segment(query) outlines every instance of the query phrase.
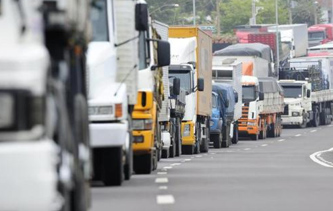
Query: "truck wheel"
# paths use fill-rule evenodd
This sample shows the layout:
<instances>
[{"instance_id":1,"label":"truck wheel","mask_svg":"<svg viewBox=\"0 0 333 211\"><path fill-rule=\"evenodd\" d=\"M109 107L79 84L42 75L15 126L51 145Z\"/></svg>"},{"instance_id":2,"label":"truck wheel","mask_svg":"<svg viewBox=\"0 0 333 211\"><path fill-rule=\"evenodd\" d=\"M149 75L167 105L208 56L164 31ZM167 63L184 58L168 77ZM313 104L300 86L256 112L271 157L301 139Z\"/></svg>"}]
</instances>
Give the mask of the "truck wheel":
<instances>
[{"instance_id":1,"label":"truck wheel","mask_svg":"<svg viewBox=\"0 0 333 211\"><path fill-rule=\"evenodd\" d=\"M217 149L221 148L222 144L222 134L220 133L217 135L215 134L211 136L212 142L213 140L214 148L219 148Z\"/></svg>"},{"instance_id":2,"label":"truck wheel","mask_svg":"<svg viewBox=\"0 0 333 211\"><path fill-rule=\"evenodd\" d=\"M325 125L327 120L326 119L326 114L325 110L321 112L320 115L320 125Z\"/></svg>"},{"instance_id":3,"label":"truck wheel","mask_svg":"<svg viewBox=\"0 0 333 211\"><path fill-rule=\"evenodd\" d=\"M314 115L313 121L312 119L311 121L311 125L314 127L318 127L320 123L320 118L318 109L316 109L316 110L313 115Z\"/></svg>"},{"instance_id":4,"label":"truck wheel","mask_svg":"<svg viewBox=\"0 0 333 211\"><path fill-rule=\"evenodd\" d=\"M122 184L123 180L123 164L122 159L123 161L123 156L122 147L118 147L114 148L111 148L103 151L103 157L102 176L101 174L103 183L107 186L119 186Z\"/></svg>"},{"instance_id":5,"label":"truck wheel","mask_svg":"<svg viewBox=\"0 0 333 211\"><path fill-rule=\"evenodd\" d=\"M164 149L162 150L162 158L169 158L169 152L170 152L170 149L168 150L167 149ZM170 147L171 148L171 147Z\"/></svg>"},{"instance_id":6,"label":"truck wheel","mask_svg":"<svg viewBox=\"0 0 333 211\"><path fill-rule=\"evenodd\" d=\"M176 156L180 156L182 153L182 146L181 133L180 129L181 127L181 123L179 119L177 117L176 124L177 124L175 134L176 151L175 157Z\"/></svg>"},{"instance_id":7,"label":"truck wheel","mask_svg":"<svg viewBox=\"0 0 333 211\"><path fill-rule=\"evenodd\" d=\"M257 134L251 134L250 136L251 140L257 141L259 139L259 135Z\"/></svg>"},{"instance_id":8,"label":"truck wheel","mask_svg":"<svg viewBox=\"0 0 333 211\"><path fill-rule=\"evenodd\" d=\"M237 144L239 139L238 127L238 123L237 122L234 126L234 131L232 141L233 144Z\"/></svg>"},{"instance_id":9,"label":"truck wheel","mask_svg":"<svg viewBox=\"0 0 333 211\"><path fill-rule=\"evenodd\" d=\"M182 145L182 154L193 155L194 154L194 150L195 146L193 145Z\"/></svg>"},{"instance_id":10,"label":"truck wheel","mask_svg":"<svg viewBox=\"0 0 333 211\"><path fill-rule=\"evenodd\" d=\"M303 119L302 117L302 123L298 126L301 128L306 128L307 122L307 118L305 113L302 114Z\"/></svg>"},{"instance_id":11,"label":"truck wheel","mask_svg":"<svg viewBox=\"0 0 333 211\"><path fill-rule=\"evenodd\" d=\"M263 124L263 128L260 132L259 137L259 139L265 139L267 135L266 132L267 134L267 128L266 121L264 121Z\"/></svg>"},{"instance_id":12,"label":"truck wheel","mask_svg":"<svg viewBox=\"0 0 333 211\"><path fill-rule=\"evenodd\" d=\"M141 155L139 155L135 157L134 162L134 170L136 174L150 174L153 168L153 153L149 153L151 154Z\"/></svg>"},{"instance_id":13,"label":"truck wheel","mask_svg":"<svg viewBox=\"0 0 333 211\"><path fill-rule=\"evenodd\" d=\"M223 126L223 136L222 141L223 139L222 143L222 147L225 148L229 148L231 142L230 141L230 135L229 137L230 131L230 127L228 126Z\"/></svg>"},{"instance_id":14,"label":"truck wheel","mask_svg":"<svg viewBox=\"0 0 333 211\"><path fill-rule=\"evenodd\" d=\"M174 158L176 153L176 148L174 138L172 144L170 147L169 152L169 156L170 158Z\"/></svg>"},{"instance_id":15,"label":"truck wheel","mask_svg":"<svg viewBox=\"0 0 333 211\"><path fill-rule=\"evenodd\" d=\"M129 152L127 152L126 161L126 163L124 167L124 172L125 180L129 180L130 179L133 172L133 155L132 142L131 140L130 145Z\"/></svg>"}]
</instances>

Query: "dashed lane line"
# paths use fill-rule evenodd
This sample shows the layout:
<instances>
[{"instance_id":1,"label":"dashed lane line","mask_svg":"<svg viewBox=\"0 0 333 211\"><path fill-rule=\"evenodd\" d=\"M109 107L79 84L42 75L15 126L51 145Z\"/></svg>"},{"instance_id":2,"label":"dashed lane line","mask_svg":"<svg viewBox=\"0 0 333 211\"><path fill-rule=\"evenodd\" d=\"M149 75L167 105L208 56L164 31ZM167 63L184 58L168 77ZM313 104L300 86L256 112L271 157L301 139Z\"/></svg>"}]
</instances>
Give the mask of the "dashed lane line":
<instances>
[{"instance_id":1,"label":"dashed lane line","mask_svg":"<svg viewBox=\"0 0 333 211\"><path fill-rule=\"evenodd\" d=\"M175 163L171 164L171 166L178 166L182 164L180 163Z\"/></svg>"},{"instance_id":2,"label":"dashed lane line","mask_svg":"<svg viewBox=\"0 0 333 211\"><path fill-rule=\"evenodd\" d=\"M157 195L156 199L157 203L158 204L162 205L169 204L173 204L175 203L175 199L174 199L173 195Z\"/></svg>"},{"instance_id":3,"label":"dashed lane line","mask_svg":"<svg viewBox=\"0 0 333 211\"><path fill-rule=\"evenodd\" d=\"M246 148L243 150L247 150L245 151L250 150L251 150L251 148Z\"/></svg>"},{"instance_id":4,"label":"dashed lane line","mask_svg":"<svg viewBox=\"0 0 333 211\"><path fill-rule=\"evenodd\" d=\"M167 190L169 188L166 186L159 186L159 189L162 190Z\"/></svg>"},{"instance_id":5,"label":"dashed lane line","mask_svg":"<svg viewBox=\"0 0 333 211\"><path fill-rule=\"evenodd\" d=\"M183 160L187 162L193 160L191 159L184 159L186 160Z\"/></svg>"},{"instance_id":6,"label":"dashed lane line","mask_svg":"<svg viewBox=\"0 0 333 211\"><path fill-rule=\"evenodd\" d=\"M164 167L162 168L164 169L172 169L172 166L166 166Z\"/></svg>"},{"instance_id":7,"label":"dashed lane line","mask_svg":"<svg viewBox=\"0 0 333 211\"><path fill-rule=\"evenodd\" d=\"M333 150L333 148L332 148L328 150L320 151L316 152L311 155L310 156L310 157L312 160L320 165L324 166L325 167L333 168L333 163L325 160L325 159L321 157L322 154L326 152L332 152Z\"/></svg>"},{"instance_id":8,"label":"dashed lane line","mask_svg":"<svg viewBox=\"0 0 333 211\"><path fill-rule=\"evenodd\" d=\"M309 132L313 133L317 131L318 130L312 130Z\"/></svg>"},{"instance_id":9,"label":"dashed lane line","mask_svg":"<svg viewBox=\"0 0 333 211\"><path fill-rule=\"evenodd\" d=\"M264 147L268 146L268 144L263 144L260 146Z\"/></svg>"},{"instance_id":10,"label":"dashed lane line","mask_svg":"<svg viewBox=\"0 0 333 211\"><path fill-rule=\"evenodd\" d=\"M156 178L155 181L155 183L168 183L168 178Z\"/></svg>"},{"instance_id":11,"label":"dashed lane line","mask_svg":"<svg viewBox=\"0 0 333 211\"><path fill-rule=\"evenodd\" d=\"M282 139L278 140L278 142L282 142L286 140L285 139Z\"/></svg>"},{"instance_id":12,"label":"dashed lane line","mask_svg":"<svg viewBox=\"0 0 333 211\"><path fill-rule=\"evenodd\" d=\"M298 137L302 135L301 134L297 134L294 136Z\"/></svg>"},{"instance_id":13,"label":"dashed lane line","mask_svg":"<svg viewBox=\"0 0 333 211\"><path fill-rule=\"evenodd\" d=\"M158 175L166 175L168 173L166 172L157 172Z\"/></svg>"}]
</instances>

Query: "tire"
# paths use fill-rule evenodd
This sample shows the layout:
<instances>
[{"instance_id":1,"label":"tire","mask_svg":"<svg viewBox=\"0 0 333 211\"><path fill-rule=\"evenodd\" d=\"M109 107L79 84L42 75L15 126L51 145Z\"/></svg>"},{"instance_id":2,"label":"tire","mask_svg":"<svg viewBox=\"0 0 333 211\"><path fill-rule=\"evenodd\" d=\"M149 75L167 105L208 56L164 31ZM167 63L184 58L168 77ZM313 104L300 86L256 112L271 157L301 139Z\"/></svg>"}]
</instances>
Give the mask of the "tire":
<instances>
[{"instance_id":1,"label":"tire","mask_svg":"<svg viewBox=\"0 0 333 211\"><path fill-rule=\"evenodd\" d=\"M298 126L301 128L306 128L307 123L306 119L307 121L306 115L304 112L302 115L303 119L302 117L302 123Z\"/></svg>"},{"instance_id":2,"label":"tire","mask_svg":"<svg viewBox=\"0 0 333 211\"><path fill-rule=\"evenodd\" d=\"M198 125L196 132L197 130L197 132L195 136L195 141L196 139L194 150L194 154L199 154L200 152L200 148L202 140L201 137L201 127L200 123L196 124Z\"/></svg>"},{"instance_id":3,"label":"tire","mask_svg":"<svg viewBox=\"0 0 333 211\"><path fill-rule=\"evenodd\" d=\"M237 122L234 126L234 131L232 141L233 144L237 144L239 139L239 137L238 124Z\"/></svg>"},{"instance_id":4,"label":"tire","mask_svg":"<svg viewBox=\"0 0 333 211\"><path fill-rule=\"evenodd\" d=\"M263 129L260 133L259 135L259 139L265 139L267 135L266 132L267 134L267 130L266 121L264 121Z\"/></svg>"},{"instance_id":5,"label":"tire","mask_svg":"<svg viewBox=\"0 0 333 211\"><path fill-rule=\"evenodd\" d=\"M182 153L182 145L181 132L180 127L181 129L181 123L179 119L177 117L176 124L175 139L176 147L176 151L175 156L180 156Z\"/></svg>"},{"instance_id":6,"label":"tire","mask_svg":"<svg viewBox=\"0 0 333 211\"><path fill-rule=\"evenodd\" d=\"M316 109L316 110L313 115L314 115L313 121L312 119L311 121L311 125L314 127L318 127L320 124L320 118L318 109Z\"/></svg>"},{"instance_id":7,"label":"tire","mask_svg":"<svg viewBox=\"0 0 333 211\"><path fill-rule=\"evenodd\" d=\"M195 154L194 153L195 146L193 145L182 145L182 154L191 155Z\"/></svg>"},{"instance_id":8,"label":"tire","mask_svg":"<svg viewBox=\"0 0 333 211\"><path fill-rule=\"evenodd\" d=\"M215 135L211 135L211 140L212 138L214 148L218 149L222 147L222 135L220 132L218 135L214 134Z\"/></svg>"},{"instance_id":9,"label":"tire","mask_svg":"<svg viewBox=\"0 0 333 211\"><path fill-rule=\"evenodd\" d=\"M134 170L136 174L150 174L152 172L153 168L153 157L152 153L144 155L139 155L135 157L134 162Z\"/></svg>"},{"instance_id":10,"label":"tire","mask_svg":"<svg viewBox=\"0 0 333 211\"><path fill-rule=\"evenodd\" d=\"M169 156L170 158L174 158L176 154L176 150L175 141L173 141L173 142L169 149Z\"/></svg>"},{"instance_id":11,"label":"tire","mask_svg":"<svg viewBox=\"0 0 333 211\"><path fill-rule=\"evenodd\" d=\"M230 144L231 143L229 133L230 135L230 126L223 126L222 129L223 127L222 132L223 130L222 144L222 148L229 148Z\"/></svg>"},{"instance_id":12,"label":"tire","mask_svg":"<svg viewBox=\"0 0 333 211\"><path fill-rule=\"evenodd\" d=\"M162 152L162 158L167 159L165 158L169 158L169 154L170 150L163 149Z\"/></svg>"},{"instance_id":13,"label":"tire","mask_svg":"<svg viewBox=\"0 0 333 211\"><path fill-rule=\"evenodd\" d=\"M257 134L251 134L250 137L251 140L257 141L259 139L259 135Z\"/></svg>"},{"instance_id":14,"label":"tire","mask_svg":"<svg viewBox=\"0 0 333 211\"><path fill-rule=\"evenodd\" d=\"M103 151L103 161L102 172L101 177L102 175L102 180L105 186L119 186L122 184L123 180L123 161L122 163L123 157L122 148L120 147L116 147L118 148L111 148Z\"/></svg>"}]
</instances>

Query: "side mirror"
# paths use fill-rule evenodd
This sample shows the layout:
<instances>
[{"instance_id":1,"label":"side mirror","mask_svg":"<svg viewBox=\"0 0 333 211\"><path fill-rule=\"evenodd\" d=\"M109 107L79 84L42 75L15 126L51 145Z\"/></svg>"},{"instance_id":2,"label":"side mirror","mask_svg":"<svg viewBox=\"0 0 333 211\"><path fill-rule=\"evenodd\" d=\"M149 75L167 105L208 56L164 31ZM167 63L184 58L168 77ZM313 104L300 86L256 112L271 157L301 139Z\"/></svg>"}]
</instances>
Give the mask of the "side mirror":
<instances>
[{"instance_id":1,"label":"side mirror","mask_svg":"<svg viewBox=\"0 0 333 211\"><path fill-rule=\"evenodd\" d=\"M259 92L259 99L260 101L264 100L264 93L263 92Z\"/></svg>"},{"instance_id":2,"label":"side mirror","mask_svg":"<svg viewBox=\"0 0 333 211\"><path fill-rule=\"evenodd\" d=\"M311 92L308 88L307 91L306 95L307 93L307 98L310 98L311 94Z\"/></svg>"},{"instance_id":3,"label":"side mirror","mask_svg":"<svg viewBox=\"0 0 333 211\"><path fill-rule=\"evenodd\" d=\"M147 4L143 3L137 3L135 7L135 29L138 31L147 31L148 29L148 8Z\"/></svg>"},{"instance_id":4,"label":"side mirror","mask_svg":"<svg viewBox=\"0 0 333 211\"><path fill-rule=\"evenodd\" d=\"M197 83L198 91L204 91L204 79L203 78L199 78Z\"/></svg>"},{"instance_id":5,"label":"side mirror","mask_svg":"<svg viewBox=\"0 0 333 211\"><path fill-rule=\"evenodd\" d=\"M158 40L157 43L158 62L157 66L160 67L166 66L170 65L170 43L167 41Z\"/></svg>"},{"instance_id":6,"label":"side mirror","mask_svg":"<svg viewBox=\"0 0 333 211\"><path fill-rule=\"evenodd\" d=\"M235 96L235 103L238 103L239 99L238 94L237 92L234 92Z\"/></svg>"},{"instance_id":7,"label":"side mirror","mask_svg":"<svg viewBox=\"0 0 333 211\"><path fill-rule=\"evenodd\" d=\"M174 78L173 81L173 94L175 95L179 95L180 93L180 79L178 78Z\"/></svg>"},{"instance_id":8,"label":"side mirror","mask_svg":"<svg viewBox=\"0 0 333 211\"><path fill-rule=\"evenodd\" d=\"M228 108L230 104L229 99L226 99L225 103L225 107Z\"/></svg>"}]
</instances>

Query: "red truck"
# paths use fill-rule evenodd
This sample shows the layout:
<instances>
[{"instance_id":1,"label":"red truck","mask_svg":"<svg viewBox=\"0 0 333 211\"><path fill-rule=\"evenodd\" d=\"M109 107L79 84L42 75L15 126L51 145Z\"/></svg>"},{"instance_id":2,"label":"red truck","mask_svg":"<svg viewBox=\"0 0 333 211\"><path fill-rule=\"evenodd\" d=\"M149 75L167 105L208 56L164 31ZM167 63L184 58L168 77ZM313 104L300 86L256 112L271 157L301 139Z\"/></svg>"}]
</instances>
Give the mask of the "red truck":
<instances>
[{"instance_id":1,"label":"red truck","mask_svg":"<svg viewBox=\"0 0 333 211\"><path fill-rule=\"evenodd\" d=\"M317 45L324 44L333 40L333 36L332 32L333 28L333 24L318 24L309 27L308 30L309 47L312 47Z\"/></svg>"}]
</instances>

